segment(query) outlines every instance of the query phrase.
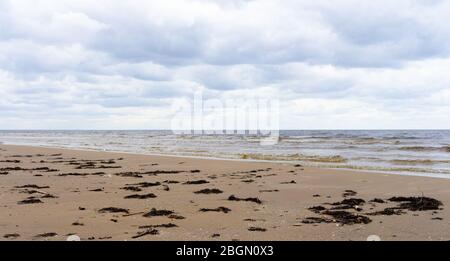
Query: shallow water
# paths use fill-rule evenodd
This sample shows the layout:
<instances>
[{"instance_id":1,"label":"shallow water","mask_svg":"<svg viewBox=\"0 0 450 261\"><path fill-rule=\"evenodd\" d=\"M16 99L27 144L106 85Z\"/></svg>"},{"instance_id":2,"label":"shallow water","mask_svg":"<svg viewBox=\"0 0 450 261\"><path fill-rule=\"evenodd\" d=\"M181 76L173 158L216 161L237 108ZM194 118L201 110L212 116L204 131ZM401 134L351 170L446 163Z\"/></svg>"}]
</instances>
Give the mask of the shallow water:
<instances>
[{"instance_id":1,"label":"shallow water","mask_svg":"<svg viewBox=\"0 0 450 261\"><path fill-rule=\"evenodd\" d=\"M0 131L0 142L7 144L34 145L42 146L99 150L128 152L150 154L161 154L253 160L286 161L298 162L310 166L371 170L410 174L429 175L433 176L450 174L450 130L385 130L349 131L321 130L314 131L308 130L288 130L280 132L278 144L261 146L261 138L256 135L176 135L169 131Z\"/></svg>"}]
</instances>

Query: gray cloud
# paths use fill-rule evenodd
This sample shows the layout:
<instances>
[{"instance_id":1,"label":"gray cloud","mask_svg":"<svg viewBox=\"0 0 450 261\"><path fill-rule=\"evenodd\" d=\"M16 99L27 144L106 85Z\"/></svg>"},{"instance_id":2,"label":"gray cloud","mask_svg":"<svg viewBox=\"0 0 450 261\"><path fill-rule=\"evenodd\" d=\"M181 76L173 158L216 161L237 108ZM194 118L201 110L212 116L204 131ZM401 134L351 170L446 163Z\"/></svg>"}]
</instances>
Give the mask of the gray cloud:
<instances>
[{"instance_id":1,"label":"gray cloud","mask_svg":"<svg viewBox=\"0 0 450 261\"><path fill-rule=\"evenodd\" d=\"M46 0L37 2L0 0L0 122L12 122L19 127L37 124L37 116L48 119L49 128L74 125L67 118L80 119L84 117L97 119L96 129L108 124L105 118L116 117L124 121L147 112L157 124L166 124L170 104L177 99L188 98L197 90L203 90L212 97L246 96L269 89L278 91L284 105L286 127L300 119L319 127L325 125L317 117L328 118L341 113L355 111L359 115L354 127L369 126L375 122L370 118L390 117L414 123L414 115L424 111L444 113L450 110L442 98L448 96L450 62L449 53L450 30L447 23L450 6L449 1L415 1L411 0L364 2L353 0L341 0L338 4L328 1L201 1L195 0L110 2L106 1L56 1ZM443 127L441 121L433 117L427 126ZM142 128L151 128L146 120L142 120ZM133 121L134 127L139 125L139 117ZM26 119L27 124L20 123L20 119Z\"/></svg>"}]
</instances>

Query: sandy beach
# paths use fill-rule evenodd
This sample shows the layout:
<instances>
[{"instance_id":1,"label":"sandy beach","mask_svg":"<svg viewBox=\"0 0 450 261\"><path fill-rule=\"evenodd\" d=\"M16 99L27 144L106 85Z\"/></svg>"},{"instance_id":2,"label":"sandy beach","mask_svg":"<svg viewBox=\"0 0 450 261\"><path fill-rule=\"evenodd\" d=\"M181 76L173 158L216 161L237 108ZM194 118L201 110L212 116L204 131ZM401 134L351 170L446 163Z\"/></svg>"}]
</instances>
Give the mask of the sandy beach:
<instances>
[{"instance_id":1,"label":"sandy beach","mask_svg":"<svg viewBox=\"0 0 450 261\"><path fill-rule=\"evenodd\" d=\"M66 240L69 235L77 235L83 240L366 240L369 235L377 235L383 240L450 240L450 234L450 179L407 176L358 171L308 168L295 164L217 160L162 156L156 156L5 145L1 144L0 152L0 240Z\"/></svg>"}]
</instances>

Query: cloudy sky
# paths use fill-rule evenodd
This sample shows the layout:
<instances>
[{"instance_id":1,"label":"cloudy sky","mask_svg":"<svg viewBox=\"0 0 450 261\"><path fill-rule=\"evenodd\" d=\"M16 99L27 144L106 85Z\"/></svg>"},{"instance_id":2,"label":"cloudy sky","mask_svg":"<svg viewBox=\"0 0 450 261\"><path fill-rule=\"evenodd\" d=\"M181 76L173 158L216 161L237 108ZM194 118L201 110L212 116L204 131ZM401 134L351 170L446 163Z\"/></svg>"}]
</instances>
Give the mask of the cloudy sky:
<instances>
[{"instance_id":1,"label":"cloudy sky","mask_svg":"<svg viewBox=\"0 0 450 261\"><path fill-rule=\"evenodd\" d=\"M202 91L206 97L226 98L249 97L256 93L270 97L277 94L280 101L280 123L282 129L352 129L405 128L450 128L450 1L430 0L363 1L357 0L322 1L296 0L221 0L203 1L197 0L59 1L0 0L0 129L156 129L169 128L173 102L190 98L195 91Z\"/></svg>"}]
</instances>

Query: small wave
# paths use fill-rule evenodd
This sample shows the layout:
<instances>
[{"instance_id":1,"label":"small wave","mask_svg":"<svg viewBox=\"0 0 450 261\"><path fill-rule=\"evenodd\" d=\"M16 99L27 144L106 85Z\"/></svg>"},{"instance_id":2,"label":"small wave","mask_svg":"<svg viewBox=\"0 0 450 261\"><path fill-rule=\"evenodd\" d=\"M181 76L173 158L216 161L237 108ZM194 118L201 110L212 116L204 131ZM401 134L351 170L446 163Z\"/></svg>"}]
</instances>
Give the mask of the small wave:
<instances>
[{"instance_id":1,"label":"small wave","mask_svg":"<svg viewBox=\"0 0 450 261\"><path fill-rule=\"evenodd\" d=\"M409 151L421 152L428 151L443 151L450 152L450 146L437 147L427 146L405 146L403 147L399 147L398 150Z\"/></svg>"},{"instance_id":2,"label":"small wave","mask_svg":"<svg viewBox=\"0 0 450 261\"><path fill-rule=\"evenodd\" d=\"M420 173L441 174L450 174L450 170L444 169L428 169L424 168L404 167L389 167L369 166L365 166L345 165L329 165L325 167L332 168L346 169L363 170L374 171L391 172Z\"/></svg>"},{"instance_id":3,"label":"small wave","mask_svg":"<svg viewBox=\"0 0 450 261\"><path fill-rule=\"evenodd\" d=\"M284 155L277 155L257 154L238 154L241 159L263 160L272 161L298 161L311 162L334 163L344 163L348 160L339 155L329 156L310 156L298 154Z\"/></svg>"},{"instance_id":4,"label":"small wave","mask_svg":"<svg viewBox=\"0 0 450 261\"><path fill-rule=\"evenodd\" d=\"M442 148L445 150L445 151L450 153L450 145L447 145Z\"/></svg>"},{"instance_id":5,"label":"small wave","mask_svg":"<svg viewBox=\"0 0 450 261\"><path fill-rule=\"evenodd\" d=\"M450 163L450 161L444 160L424 160L416 159L406 160L394 159L396 160L392 160L389 162L395 165L432 165L444 163L445 164Z\"/></svg>"}]
</instances>

